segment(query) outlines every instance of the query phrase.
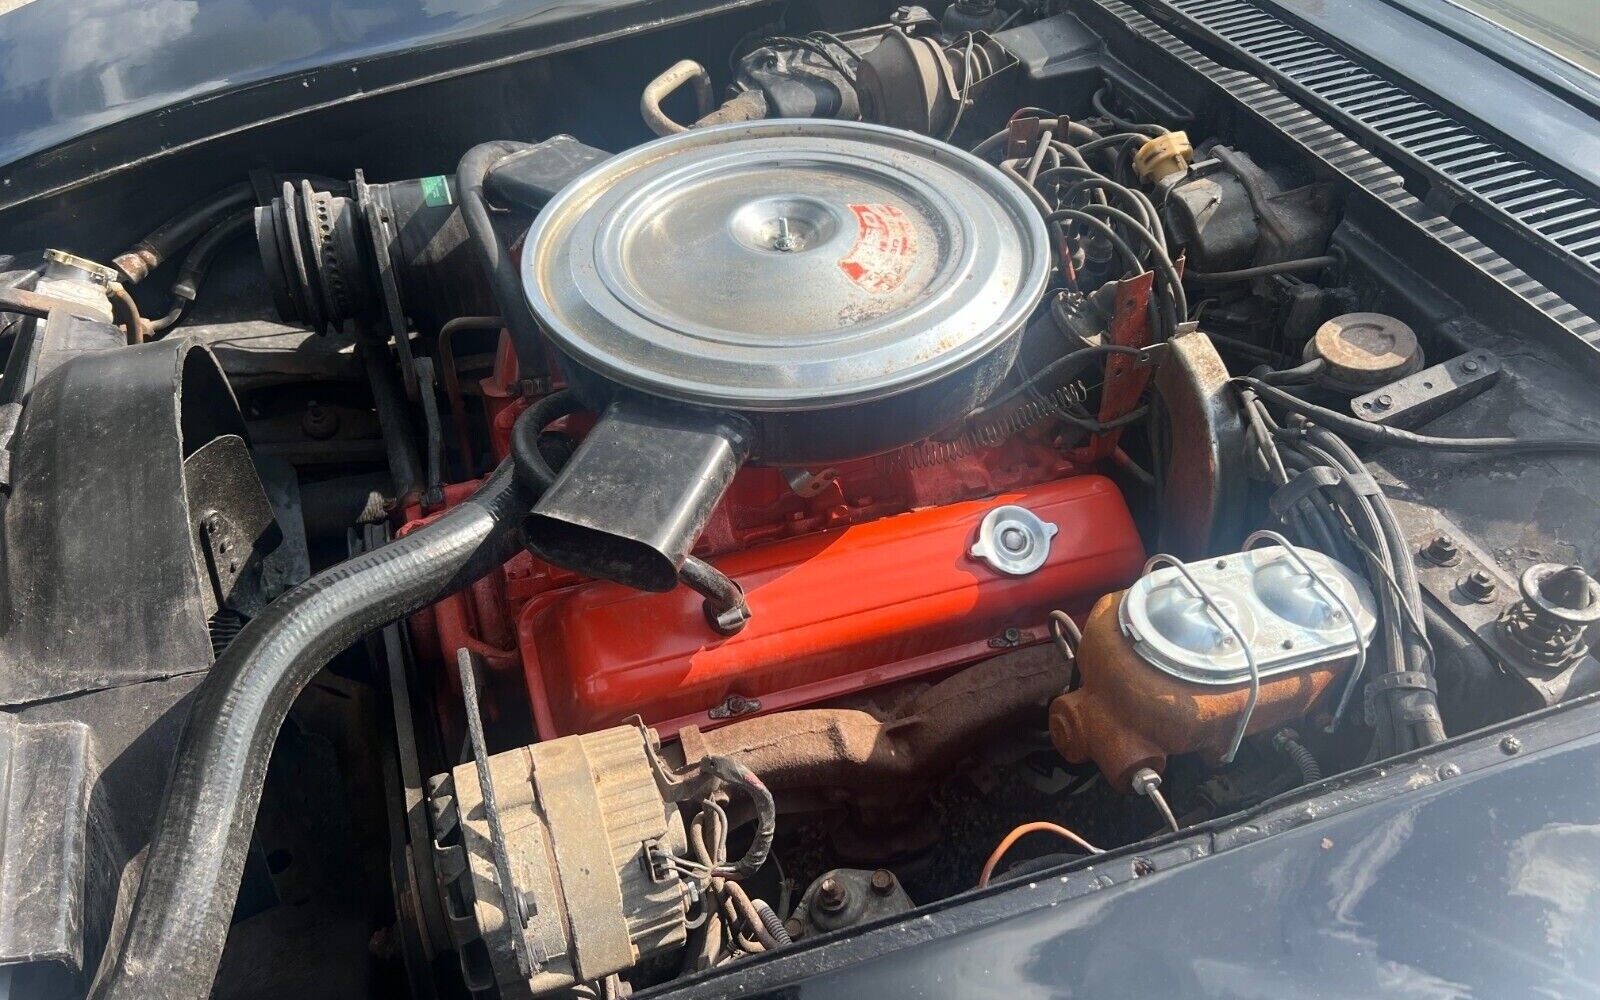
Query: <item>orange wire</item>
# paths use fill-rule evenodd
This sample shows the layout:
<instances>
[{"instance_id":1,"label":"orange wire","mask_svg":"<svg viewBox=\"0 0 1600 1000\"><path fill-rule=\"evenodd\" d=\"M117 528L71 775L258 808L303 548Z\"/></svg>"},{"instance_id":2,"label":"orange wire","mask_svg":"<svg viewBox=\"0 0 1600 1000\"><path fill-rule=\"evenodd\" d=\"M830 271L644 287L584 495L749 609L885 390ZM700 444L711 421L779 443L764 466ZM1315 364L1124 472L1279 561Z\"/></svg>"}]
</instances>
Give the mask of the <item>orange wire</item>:
<instances>
[{"instance_id":1,"label":"orange wire","mask_svg":"<svg viewBox=\"0 0 1600 1000\"><path fill-rule=\"evenodd\" d=\"M1036 832L1049 832L1071 841L1094 854L1105 853L1065 827L1049 822L1037 821L1022 824L1007 834L989 857L982 870L977 884L980 889L987 886L996 866L1010 848L1025 835Z\"/></svg>"}]
</instances>

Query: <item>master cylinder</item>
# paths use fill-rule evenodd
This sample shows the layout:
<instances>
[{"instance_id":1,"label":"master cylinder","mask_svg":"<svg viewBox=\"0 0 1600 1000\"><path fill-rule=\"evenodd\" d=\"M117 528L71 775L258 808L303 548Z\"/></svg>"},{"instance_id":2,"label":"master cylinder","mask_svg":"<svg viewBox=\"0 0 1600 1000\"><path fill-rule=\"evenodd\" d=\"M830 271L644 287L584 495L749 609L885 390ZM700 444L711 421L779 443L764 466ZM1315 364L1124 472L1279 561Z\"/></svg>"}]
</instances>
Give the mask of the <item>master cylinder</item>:
<instances>
[{"instance_id":1,"label":"master cylinder","mask_svg":"<svg viewBox=\"0 0 1600 1000\"><path fill-rule=\"evenodd\" d=\"M1079 687L1053 701L1049 726L1055 747L1073 764L1093 760L1115 787L1128 792L1133 774L1143 767L1161 771L1172 754L1198 752L1214 763L1231 762L1242 738L1306 715L1337 677L1362 663L1376 625L1373 597L1365 582L1342 564L1318 552L1293 547L1276 535L1257 534L1276 543L1186 566L1162 555L1150 560L1141 578L1128 590L1103 597L1089 614L1078 652Z\"/></svg>"}]
</instances>

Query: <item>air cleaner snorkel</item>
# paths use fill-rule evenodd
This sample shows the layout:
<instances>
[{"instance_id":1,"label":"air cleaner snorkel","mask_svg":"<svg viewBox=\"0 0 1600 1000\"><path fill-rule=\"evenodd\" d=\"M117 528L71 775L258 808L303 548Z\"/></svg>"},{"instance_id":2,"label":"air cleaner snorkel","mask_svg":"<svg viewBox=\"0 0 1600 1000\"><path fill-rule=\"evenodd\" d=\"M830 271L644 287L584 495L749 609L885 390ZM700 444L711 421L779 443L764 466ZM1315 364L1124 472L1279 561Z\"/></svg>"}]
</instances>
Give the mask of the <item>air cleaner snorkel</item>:
<instances>
[{"instance_id":1,"label":"air cleaner snorkel","mask_svg":"<svg viewBox=\"0 0 1600 1000\"><path fill-rule=\"evenodd\" d=\"M680 568L748 452L749 428L734 416L718 417L670 407L619 401L611 404L524 524L530 549L544 560L645 591L665 592L677 585Z\"/></svg>"},{"instance_id":2,"label":"air cleaner snorkel","mask_svg":"<svg viewBox=\"0 0 1600 1000\"><path fill-rule=\"evenodd\" d=\"M690 558L690 551L748 453L750 428L735 416L700 413L670 406L620 401L612 403L523 524L528 549L544 561L645 591L666 592L681 582L705 596L707 621L720 634L734 634L750 617L738 585L708 565Z\"/></svg>"}]
</instances>

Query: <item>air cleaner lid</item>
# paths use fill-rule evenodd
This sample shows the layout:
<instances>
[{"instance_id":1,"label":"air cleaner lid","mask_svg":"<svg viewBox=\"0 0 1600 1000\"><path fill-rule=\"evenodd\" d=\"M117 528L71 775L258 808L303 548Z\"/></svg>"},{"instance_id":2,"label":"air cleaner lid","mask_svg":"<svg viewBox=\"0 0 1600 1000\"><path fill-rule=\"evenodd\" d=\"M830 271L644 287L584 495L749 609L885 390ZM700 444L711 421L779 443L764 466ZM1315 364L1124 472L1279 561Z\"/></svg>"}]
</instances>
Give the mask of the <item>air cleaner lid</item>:
<instances>
[{"instance_id":1,"label":"air cleaner lid","mask_svg":"<svg viewBox=\"0 0 1600 1000\"><path fill-rule=\"evenodd\" d=\"M936 140L874 125L813 120L777 120L689 131L649 143L605 161L565 188L538 216L524 251L524 288L534 312L557 346L579 364L637 390L689 402L758 410L808 409L881 398L919 386L977 360L1018 332L1045 289L1049 269L1047 233L1038 212L1015 183L985 162Z\"/></svg>"}]
</instances>

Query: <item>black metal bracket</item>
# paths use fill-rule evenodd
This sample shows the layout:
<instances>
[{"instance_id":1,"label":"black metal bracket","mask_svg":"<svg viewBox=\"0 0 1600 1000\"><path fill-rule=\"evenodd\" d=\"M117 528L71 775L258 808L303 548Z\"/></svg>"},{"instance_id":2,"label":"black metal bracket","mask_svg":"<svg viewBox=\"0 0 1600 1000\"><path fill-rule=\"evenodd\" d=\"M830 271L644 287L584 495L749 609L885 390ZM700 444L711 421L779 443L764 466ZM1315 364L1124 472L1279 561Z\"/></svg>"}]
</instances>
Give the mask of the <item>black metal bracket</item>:
<instances>
[{"instance_id":1,"label":"black metal bracket","mask_svg":"<svg viewBox=\"0 0 1600 1000\"><path fill-rule=\"evenodd\" d=\"M1525 653L1507 639L1499 623L1503 610L1518 598L1517 582L1505 574L1490 555L1478 548L1464 530L1430 507L1391 495L1390 501L1403 532L1414 542L1412 555L1421 589L1443 614L1473 636L1481 648L1544 705L1554 705L1600 690L1600 657L1592 651L1559 670L1537 669L1528 663ZM1439 558L1441 537L1450 541L1450 558Z\"/></svg>"},{"instance_id":2,"label":"black metal bracket","mask_svg":"<svg viewBox=\"0 0 1600 1000\"><path fill-rule=\"evenodd\" d=\"M391 222L383 214L369 195L369 187L361 170L356 170L353 191L359 211L365 219L380 285L382 311L387 322L387 333L394 341L399 358L404 388L408 398L416 399L418 395L417 374L406 325L404 309L389 249L391 241Z\"/></svg>"},{"instance_id":3,"label":"black metal bracket","mask_svg":"<svg viewBox=\"0 0 1600 1000\"><path fill-rule=\"evenodd\" d=\"M530 978L542 963L535 956L526 935L530 917L527 902L511 874L510 859L490 772L477 686L475 657L468 649L457 649L457 661L469 734L485 815L490 832L493 860L501 890L502 905L511 930L510 936L519 971L524 978Z\"/></svg>"},{"instance_id":4,"label":"black metal bracket","mask_svg":"<svg viewBox=\"0 0 1600 1000\"><path fill-rule=\"evenodd\" d=\"M425 511L432 511L444 505L443 479L443 433L436 393L436 380L432 358L420 357L414 360L416 382L424 416L427 437L426 441L427 463L427 486L422 498L422 504Z\"/></svg>"},{"instance_id":5,"label":"black metal bracket","mask_svg":"<svg viewBox=\"0 0 1600 1000\"><path fill-rule=\"evenodd\" d=\"M1349 404L1355 416L1370 423L1412 429L1420 426L1454 409L1488 389L1498 381L1502 368L1499 358L1489 351L1476 350L1417 372L1352 399Z\"/></svg>"}]
</instances>

